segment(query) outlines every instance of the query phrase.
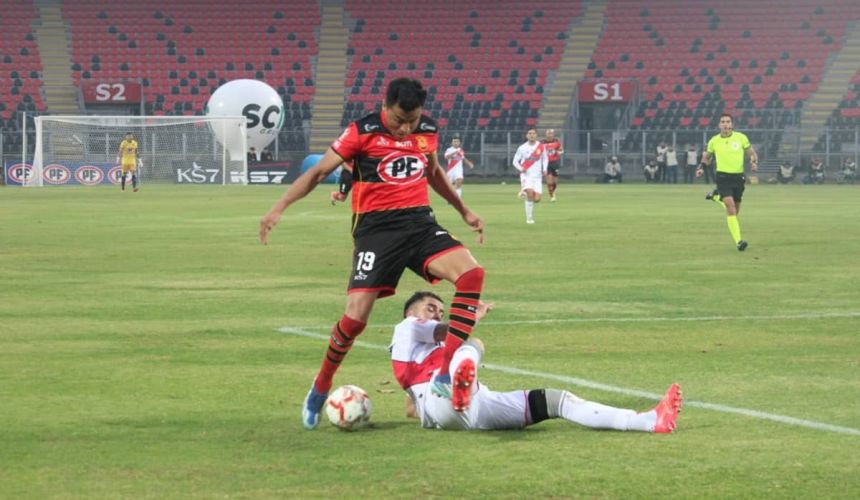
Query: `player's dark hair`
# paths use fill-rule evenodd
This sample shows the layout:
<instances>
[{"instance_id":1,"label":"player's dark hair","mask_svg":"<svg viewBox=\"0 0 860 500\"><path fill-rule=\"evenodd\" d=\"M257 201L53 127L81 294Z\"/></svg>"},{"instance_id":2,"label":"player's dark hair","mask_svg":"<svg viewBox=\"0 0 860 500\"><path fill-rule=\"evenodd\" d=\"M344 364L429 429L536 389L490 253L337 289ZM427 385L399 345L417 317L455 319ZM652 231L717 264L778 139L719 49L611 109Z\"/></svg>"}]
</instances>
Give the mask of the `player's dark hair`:
<instances>
[{"instance_id":1,"label":"player's dark hair","mask_svg":"<svg viewBox=\"0 0 860 500\"><path fill-rule=\"evenodd\" d=\"M407 312L415 303L425 299L429 297L435 299L444 304L444 300L436 294L432 292L426 291L418 291L413 294L405 303L403 311L404 318Z\"/></svg>"},{"instance_id":2,"label":"player's dark hair","mask_svg":"<svg viewBox=\"0 0 860 500\"><path fill-rule=\"evenodd\" d=\"M729 113L722 113L719 118L721 119L724 117L728 117L732 122L733 124L733 116Z\"/></svg>"},{"instance_id":3,"label":"player's dark hair","mask_svg":"<svg viewBox=\"0 0 860 500\"><path fill-rule=\"evenodd\" d=\"M390 82L386 91L385 104L388 108L398 104L403 111L410 112L420 107L423 107L427 96L427 92L423 87L420 81L410 78L403 77L394 79Z\"/></svg>"}]
</instances>

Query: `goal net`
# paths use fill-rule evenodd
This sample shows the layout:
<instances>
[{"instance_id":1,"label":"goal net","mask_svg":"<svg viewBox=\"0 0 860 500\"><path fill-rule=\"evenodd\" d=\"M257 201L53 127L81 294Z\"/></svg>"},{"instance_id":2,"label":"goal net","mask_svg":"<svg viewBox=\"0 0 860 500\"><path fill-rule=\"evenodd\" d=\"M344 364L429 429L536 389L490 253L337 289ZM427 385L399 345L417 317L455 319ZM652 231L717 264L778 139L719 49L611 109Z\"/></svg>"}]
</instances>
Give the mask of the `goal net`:
<instances>
[{"instance_id":1,"label":"goal net","mask_svg":"<svg viewBox=\"0 0 860 500\"><path fill-rule=\"evenodd\" d=\"M141 160L138 170L138 178L143 182L199 184L247 184L247 155L246 118L240 117L162 116L57 116L35 117L36 141L32 169L21 184L29 186L72 184L90 185L120 183L121 166L118 160L119 145L129 131L138 143L138 155Z\"/></svg>"}]
</instances>

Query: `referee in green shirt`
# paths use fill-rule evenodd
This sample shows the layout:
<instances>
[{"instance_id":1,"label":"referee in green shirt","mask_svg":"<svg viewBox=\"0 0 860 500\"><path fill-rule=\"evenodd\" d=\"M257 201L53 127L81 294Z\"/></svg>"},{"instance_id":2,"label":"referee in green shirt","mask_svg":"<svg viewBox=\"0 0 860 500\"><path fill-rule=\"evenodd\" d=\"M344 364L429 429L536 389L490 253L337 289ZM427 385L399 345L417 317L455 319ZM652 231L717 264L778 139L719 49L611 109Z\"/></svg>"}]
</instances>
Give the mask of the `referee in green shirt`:
<instances>
[{"instance_id":1,"label":"referee in green shirt","mask_svg":"<svg viewBox=\"0 0 860 500\"><path fill-rule=\"evenodd\" d=\"M751 169L754 173L758 168L758 156L745 134L733 130L733 120L730 114L725 113L720 116L719 122L720 134L712 137L707 144L707 148L703 155L701 163L697 169L696 176L701 177L704 171L704 167L709 165L713 157L717 159L716 174L716 189L707 195L706 199L717 202L724 206L726 211L728 227L736 246L739 251L744 251L749 244L742 239L738 219L738 215L745 186L744 163L745 156L749 157Z\"/></svg>"}]
</instances>

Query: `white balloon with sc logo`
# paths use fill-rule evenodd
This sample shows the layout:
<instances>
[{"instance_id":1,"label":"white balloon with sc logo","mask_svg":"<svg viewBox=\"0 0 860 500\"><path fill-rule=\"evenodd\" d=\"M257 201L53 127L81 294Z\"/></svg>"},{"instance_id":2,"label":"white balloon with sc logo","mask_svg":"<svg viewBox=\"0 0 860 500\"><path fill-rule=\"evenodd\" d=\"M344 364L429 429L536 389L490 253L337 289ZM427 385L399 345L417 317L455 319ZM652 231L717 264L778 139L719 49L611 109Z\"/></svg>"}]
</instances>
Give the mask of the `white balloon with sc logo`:
<instances>
[{"instance_id":1,"label":"white balloon with sc logo","mask_svg":"<svg viewBox=\"0 0 860 500\"><path fill-rule=\"evenodd\" d=\"M225 116L244 116L246 120L248 149L253 147L258 154L276 138L284 120L284 107L282 99L272 87L261 81L249 79L241 79L228 82L214 91L206 105L206 115L214 117ZM234 160L246 154L239 146L241 138L231 137L230 131L219 130L217 124L213 130L220 143L229 149Z\"/></svg>"}]
</instances>

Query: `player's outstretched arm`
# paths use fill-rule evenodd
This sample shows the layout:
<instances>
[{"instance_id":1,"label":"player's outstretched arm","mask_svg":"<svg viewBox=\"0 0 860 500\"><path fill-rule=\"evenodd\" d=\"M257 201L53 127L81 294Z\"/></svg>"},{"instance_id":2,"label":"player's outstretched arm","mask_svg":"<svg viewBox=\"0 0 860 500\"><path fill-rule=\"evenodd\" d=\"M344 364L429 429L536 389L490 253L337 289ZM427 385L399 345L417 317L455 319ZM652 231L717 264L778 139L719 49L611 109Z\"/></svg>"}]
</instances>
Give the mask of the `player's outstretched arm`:
<instances>
[{"instance_id":1,"label":"player's outstretched arm","mask_svg":"<svg viewBox=\"0 0 860 500\"><path fill-rule=\"evenodd\" d=\"M457 195L447 177L437 162L435 153L430 155L430 161L428 166L427 177L428 183L433 189L437 193L441 196L460 213L465 223L470 226L472 231L478 233L478 243L483 244L483 222L481 218L466 207L461 198Z\"/></svg>"},{"instance_id":2,"label":"player's outstretched arm","mask_svg":"<svg viewBox=\"0 0 860 500\"><path fill-rule=\"evenodd\" d=\"M262 244L268 244L268 235L281 218L281 214L291 205L308 194L345 160L330 147L318 164L300 176L287 190L282 196L263 217L260 221L259 237Z\"/></svg>"}]
</instances>

